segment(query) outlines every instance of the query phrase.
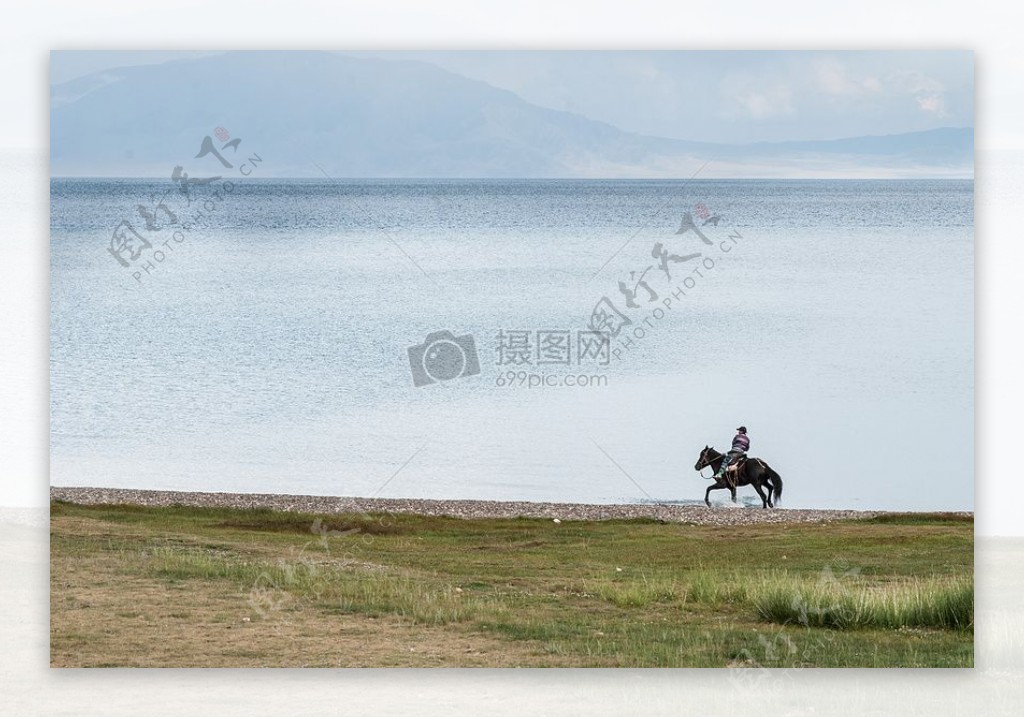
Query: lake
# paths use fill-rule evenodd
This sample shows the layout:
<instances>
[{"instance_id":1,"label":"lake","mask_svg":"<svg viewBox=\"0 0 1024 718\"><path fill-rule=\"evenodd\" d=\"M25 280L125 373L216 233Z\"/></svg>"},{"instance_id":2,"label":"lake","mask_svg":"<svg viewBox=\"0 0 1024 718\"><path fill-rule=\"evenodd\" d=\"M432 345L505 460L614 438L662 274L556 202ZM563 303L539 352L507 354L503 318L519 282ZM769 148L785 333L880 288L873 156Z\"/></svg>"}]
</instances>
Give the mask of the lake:
<instances>
[{"instance_id":1,"label":"lake","mask_svg":"<svg viewBox=\"0 0 1024 718\"><path fill-rule=\"evenodd\" d=\"M180 191L167 179L53 179L51 183L51 481L53 485L367 496L616 503L702 500L706 483L693 468L705 444L727 449L735 426L748 426L754 455L767 460L785 479L785 507L973 511L974 415L973 182L969 180L267 180L253 175ZM129 243L110 252L116 228Z\"/></svg>"}]
</instances>

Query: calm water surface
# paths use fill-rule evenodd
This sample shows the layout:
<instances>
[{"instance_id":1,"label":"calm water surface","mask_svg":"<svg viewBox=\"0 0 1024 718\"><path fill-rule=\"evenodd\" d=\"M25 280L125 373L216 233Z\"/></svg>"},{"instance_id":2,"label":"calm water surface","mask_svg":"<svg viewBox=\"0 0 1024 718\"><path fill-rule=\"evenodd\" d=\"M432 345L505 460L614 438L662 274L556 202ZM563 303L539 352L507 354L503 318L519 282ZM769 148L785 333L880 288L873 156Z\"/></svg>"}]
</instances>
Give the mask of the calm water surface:
<instances>
[{"instance_id":1,"label":"calm water surface","mask_svg":"<svg viewBox=\"0 0 1024 718\"><path fill-rule=\"evenodd\" d=\"M198 188L191 208L168 180L53 180L51 187L51 480L53 484L194 490L599 502L700 500L707 484L692 468L703 445L725 446L740 422L750 427L753 454L769 461L785 478L785 504L791 507L973 509L973 181L325 181L241 179L211 200L212 187ZM408 350L441 329L473 338L480 373L415 387ZM577 353L593 309L605 296L629 323L611 343L608 363ZM125 219L154 245L126 269L108 251L112 230ZM696 218L720 216L701 229L710 246L693 232L675 234L684 211ZM169 216L153 202L171 190L164 200L179 224L193 222L175 241ZM670 256L702 256L661 266L652 251L658 242ZM442 375L452 344L427 358ZM139 204L151 208L155 230L146 230ZM618 284L636 292L631 309ZM499 364L515 357L529 356L531 364Z\"/></svg>"}]
</instances>

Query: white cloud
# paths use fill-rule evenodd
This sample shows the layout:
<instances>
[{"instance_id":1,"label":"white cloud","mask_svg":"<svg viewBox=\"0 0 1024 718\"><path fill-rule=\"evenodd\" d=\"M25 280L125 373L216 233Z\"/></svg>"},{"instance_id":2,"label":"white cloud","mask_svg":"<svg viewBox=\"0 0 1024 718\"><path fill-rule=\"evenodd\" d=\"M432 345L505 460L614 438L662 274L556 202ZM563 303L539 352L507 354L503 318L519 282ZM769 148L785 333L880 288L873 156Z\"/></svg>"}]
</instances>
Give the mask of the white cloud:
<instances>
[{"instance_id":1,"label":"white cloud","mask_svg":"<svg viewBox=\"0 0 1024 718\"><path fill-rule=\"evenodd\" d=\"M763 119L788 115L793 115L795 111L792 88L787 84L767 81L762 77L747 75L732 75L723 80L720 91L723 102L723 115L729 117L742 116L757 119Z\"/></svg>"},{"instance_id":2,"label":"white cloud","mask_svg":"<svg viewBox=\"0 0 1024 718\"><path fill-rule=\"evenodd\" d=\"M948 115L946 104L946 89L944 84L936 79L919 72L914 71L898 75L898 82L914 99L921 110L937 117L944 117Z\"/></svg>"},{"instance_id":3,"label":"white cloud","mask_svg":"<svg viewBox=\"0 0 1024 718\"><path fill-rule=\"evenodd\" d=\"M911 96L920 110L938 118L947 117L946 86L937 79L915 70L892 74L882 80L872 75L858 75L836 58L826 57L815 61L813 67L813 77L816 88L832 99L845 98L858 99L870 94L878 94Z\"/></svg>"},{"instance_id":4,"label":"white cloud","mask_svg":"<svg viewBox=\"0 0 1024 718\"><path fill-rule=\"evenodd\" d=\"M814 63L814 75L817 87L828 95L849 97L862 95L871 92L877 92L881 90L882 84L875 76L856 77L849 72L845 65L835 58L822 58Z\"/></svg>"},{"instance_id":5,"label":"white cloud","mask_svg":"<svg viewBox=\"0 0 1024 718\"><path fill-rule=\"evenodd\" d=\"M737 98L740 104L744 106L751 117L758 119L781 115L792 114L794 110L792 103L792 94L786 87L781 87L764 92L751 91Z\"/></svg>"}]
</instances>

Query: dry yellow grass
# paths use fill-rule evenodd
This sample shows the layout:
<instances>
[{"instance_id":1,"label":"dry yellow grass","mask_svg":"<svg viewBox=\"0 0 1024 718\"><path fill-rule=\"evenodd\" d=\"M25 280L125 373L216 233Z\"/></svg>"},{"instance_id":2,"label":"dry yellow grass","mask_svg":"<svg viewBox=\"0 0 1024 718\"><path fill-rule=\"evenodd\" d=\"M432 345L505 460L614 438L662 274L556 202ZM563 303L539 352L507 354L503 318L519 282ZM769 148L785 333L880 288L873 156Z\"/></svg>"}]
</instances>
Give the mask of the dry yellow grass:
<instances>
[{"instance_id":1,"label":"dry yellow grass","mask_svg":"<svg viewBox=\"0 0 1024 718\"><path fill-rule=\"evenodd\" d=\"M230 583L193 580L175 582L125 575L124 567L105 555L85 556L54 552L51 561L51 667L354 667L377 666L402 667L487 667L571 665L569 658L548 654L538 642L504 640L460 625L424 626L404 618L328 613L300 600L290 601L265 619L250 605L248 592ZM148 534L124 526L71 517L54 517L54 530L92 538L144 543Z\"/></svg>"}]
</instances>

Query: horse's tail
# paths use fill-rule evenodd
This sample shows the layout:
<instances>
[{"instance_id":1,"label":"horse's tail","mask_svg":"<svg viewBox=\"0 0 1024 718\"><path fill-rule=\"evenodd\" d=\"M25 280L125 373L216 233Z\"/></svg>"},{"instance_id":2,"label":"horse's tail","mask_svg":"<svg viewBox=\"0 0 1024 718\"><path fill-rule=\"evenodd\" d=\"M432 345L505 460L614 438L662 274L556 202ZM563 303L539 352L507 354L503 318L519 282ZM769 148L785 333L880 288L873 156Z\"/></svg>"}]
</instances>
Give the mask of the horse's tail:
<instances>
[{"instance_id":1,"label":"horse's tail","mask_svg":"<svg viewBox=\"0 0 1024 718\"><path fill-rule=\"evenodd\" d=\"M781 501L782 495L783 485L781 477L777 472L766 465L768 471L771 478L771 482L773 487L773 502L777 504Z\"/></svg>"}]
</instances>

